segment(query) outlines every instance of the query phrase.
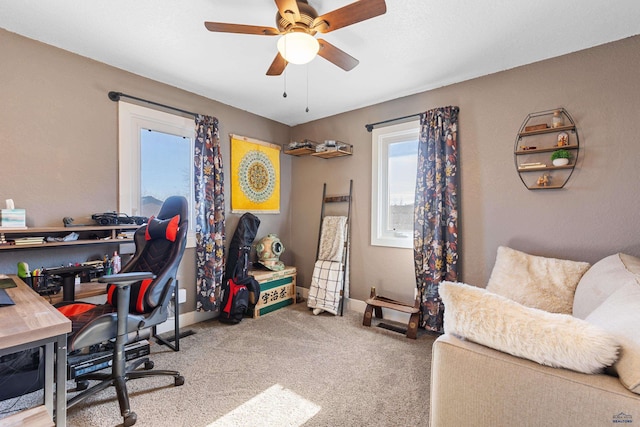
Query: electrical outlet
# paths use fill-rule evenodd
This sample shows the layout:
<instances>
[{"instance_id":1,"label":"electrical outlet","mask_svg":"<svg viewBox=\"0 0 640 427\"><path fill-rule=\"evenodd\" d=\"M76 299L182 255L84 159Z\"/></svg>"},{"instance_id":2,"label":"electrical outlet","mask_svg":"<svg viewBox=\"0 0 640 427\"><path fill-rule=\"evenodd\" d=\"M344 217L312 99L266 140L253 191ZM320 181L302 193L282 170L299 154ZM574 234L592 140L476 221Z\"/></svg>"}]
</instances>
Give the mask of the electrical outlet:
<instances>
[{"instance_id":1,"label":"electrical outlet","mask_svg":"<svg viewBox=\"0 0 640 427\"><path fill-rule=\"evenodd\" d=\"M178 294L178 301L180 304L186 302L186 289L182 288L180 288Z\"/></svg>"}]
</instances>

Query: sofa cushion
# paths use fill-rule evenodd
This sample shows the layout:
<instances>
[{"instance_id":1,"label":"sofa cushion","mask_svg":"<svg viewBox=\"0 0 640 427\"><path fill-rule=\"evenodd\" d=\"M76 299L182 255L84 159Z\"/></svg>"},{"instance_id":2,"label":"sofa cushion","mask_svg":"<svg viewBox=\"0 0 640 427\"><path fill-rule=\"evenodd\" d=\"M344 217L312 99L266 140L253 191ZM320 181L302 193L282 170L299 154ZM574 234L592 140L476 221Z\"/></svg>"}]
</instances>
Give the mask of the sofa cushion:
<instances>
[{"instance_id":1,"label":"sofa cushion","mask_svg":"<svg viewBox=\"0 0 640 427\"><path fill-rule=\"evenodd\" d=\"M633 392L640 394L640 283L627 283L612 294L586 318L586 321L601 327L609 332L617 338L621 345L619 358L612 368L613 373L618 375L623 385Z\"/></svg>"},{"instance_id":2,"label":"sofa cushion","mask_svg":"<svg viewBox=\"0 0 640 427\"><path fill-rule=\"evenodd\" d=\"M593 265L584 275L581 279L576 288L573 304L573 316L584 319L595 309L611 295L619 289L629 284L636 284L640 282L640 259L626 254L618 253L604 258Z\"/></svg>"},{"instance_id":3,"label":"sofa cushion","mask_svg":"<svg viewBox=\"0 0 640 427\"><path fill-rule=\"evenodd\" d=\"M571 314L575 289L581 277L590 267L589 263L536 256L506 247L500 246L497 251L496 261L486 289L493 293L501 295L526 306L554 313Z\"/></svg>"},{"instance_id":4,"label":"sofa cushion","mask_svg":"<svg viewBox=\"0 0 640 427\"><path fill-rule=\"evenodd\" d=\"M438 291L445 306L444 317L444 333L450 333L509 354L531 360L548 366L565 368L584 373L597 373L617 360L618 345L616 339L609 333L595 325L565 314L551 313L528 307L483 289L460 283L442 282Z\"/></svg>"}]
</instances>

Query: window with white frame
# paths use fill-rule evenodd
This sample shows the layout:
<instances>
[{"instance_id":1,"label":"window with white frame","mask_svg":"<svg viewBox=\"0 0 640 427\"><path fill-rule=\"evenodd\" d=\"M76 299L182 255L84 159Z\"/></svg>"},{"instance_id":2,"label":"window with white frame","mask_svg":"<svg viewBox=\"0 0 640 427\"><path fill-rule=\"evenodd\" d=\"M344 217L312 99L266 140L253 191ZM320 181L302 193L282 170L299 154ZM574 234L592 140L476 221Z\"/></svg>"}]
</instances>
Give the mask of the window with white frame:
<instances>
[{"instance_id":1,"label":"window with white frame","mask_svg":"<svg viewBox=\"0 0 640 427\"><path fill-rule=\"evenodd\" d=\"M371 245L404 248L413 248L413 220L419 129L419 121L412 121L395 125L374 129L372 133L373 150L372 155L372 195L371 218Z\"/></svg>"},{"instance_id":2,"label":"window with white frame","mask_svg":"<svg viewBox=\"0 0 640 427\"><path fill-rule=\"evenodd\" d=\"M195 134L194 119L155 110L120 101L119 106L119 211L127 214L150 217L157 214L164 200L169 196L178 195L184 196L188 200L190 216L189 220L190 228L187 240L187 247L195 247L193 204L194 206L193 150Z\"/></svg>"}]
</instances>

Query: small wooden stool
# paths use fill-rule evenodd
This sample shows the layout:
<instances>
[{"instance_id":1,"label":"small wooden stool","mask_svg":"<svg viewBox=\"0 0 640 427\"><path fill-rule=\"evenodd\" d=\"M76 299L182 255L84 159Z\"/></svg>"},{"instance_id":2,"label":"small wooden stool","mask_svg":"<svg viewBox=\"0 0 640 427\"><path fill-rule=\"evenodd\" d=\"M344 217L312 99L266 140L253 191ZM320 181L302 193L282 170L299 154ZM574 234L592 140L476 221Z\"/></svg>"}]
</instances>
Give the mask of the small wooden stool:
<instances>
[{"instance_id":1,"label":"small wooden stool","mask_svg":"<svg viewBox=\"0 0 640 427\"><path fill-rule=\"evenodd\" d=\"M420 299L417 295L413 305L411 305L376 295L375 287L372 287L370 297L366 300L367 306L365 310L363 321L363 326L371 326L371 322L375 308L375 318L383 319L382 308L390 309L410 314L410 318L407 327L406 334L407 338L416 339L417 337L417 329L419 321L420 303Z\"/></svg>"}]
</instances>

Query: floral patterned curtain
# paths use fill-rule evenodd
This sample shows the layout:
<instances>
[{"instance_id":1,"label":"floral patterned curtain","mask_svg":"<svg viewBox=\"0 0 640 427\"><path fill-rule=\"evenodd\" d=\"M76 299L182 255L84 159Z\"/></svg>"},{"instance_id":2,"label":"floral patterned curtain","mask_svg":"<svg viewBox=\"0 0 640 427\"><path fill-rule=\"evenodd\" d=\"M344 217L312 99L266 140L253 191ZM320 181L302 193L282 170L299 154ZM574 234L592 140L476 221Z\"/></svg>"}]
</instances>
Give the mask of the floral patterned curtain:
<instances>
[{"instance_id":1,"label":"floral patterned curtain","mask_svg":"<svg viewBox=\"0 0 640 427\"><path fill-rule=\"evenodd\" d=\"M218 122L215 117L197 115L195 120L196 134L194 159L195 167L196 252L196 282L197 292L196 310L201 311L209 311L216 310L219 304L216 297L218 288L222 283L224 271L225 219L224 186L223 166L219 140Z\"/></svg>"},{"instance_id":2,"label":"floral patterned curtain","mask_svg":"<svg viewBox=\"0 0 640 427\"><path fill-rule=\"evenodd\" d=\"M451 281L457 280L458 253L458 176L457 125L459 108L451 106L428 111L421 115L414 213L414 261L417 286L422 303L420 326L430 331L443 332L443 318L444 308L438 292L440 282L444 280Z\"/></svg>"}]
</instances>

